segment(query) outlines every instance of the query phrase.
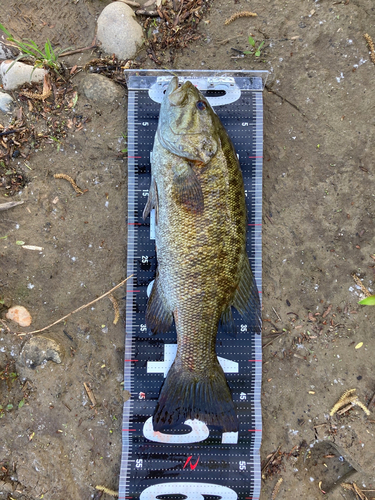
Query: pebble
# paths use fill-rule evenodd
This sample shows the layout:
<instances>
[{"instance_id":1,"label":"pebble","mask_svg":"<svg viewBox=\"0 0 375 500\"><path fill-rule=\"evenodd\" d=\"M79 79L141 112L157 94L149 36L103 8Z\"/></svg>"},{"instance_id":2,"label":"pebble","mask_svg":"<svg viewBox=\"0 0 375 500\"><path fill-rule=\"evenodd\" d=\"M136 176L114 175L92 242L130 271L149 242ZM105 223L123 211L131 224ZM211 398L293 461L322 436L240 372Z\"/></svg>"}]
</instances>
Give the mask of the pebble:
<instances>
[{"instance_id":1,"label":"pebble","mask_svg":"<svg viewBox=\"0 0 375 500\"><path fill-rule=\"evenodd\" d=\"M17 323L21 326L23 327L28 326L31 324L32 318L30 314L26 308L23 306L17 305L10 308L9 309L6 314L6 318L12 320Z\"/></svg>"},{"instance_id":2,"label":"pebble","mask_svg":"<svg viewBox=\"0 0 375 500\"><path fill-rule=\"evenodd\" d=\"M124 90L111 80L106 77L102 75L92 74L88 74L84 79L82 83L82 89L86 97L91 100L98 102L101 102L105 104L109 104L113 102L117 99L121 99L124 95Z\"/></svg>"},{"instance_id":3,"label":"pebble","mask_svg":"<svg viewBox=\"0 0 375 500\"><path fill-rule=\"evenodd\" d=\"M12 90L16 89L26 83L33 82L42 82L47 71L43 69L34 67L20 62L15 62L14 65L12 60L6 60L0 64L0 83L2 83L4 90ZM13 64L12 68L10 66Z\"/></svg>"},{"instance_id":4,"label":"pebble","mask_svg":"<svg viewBox=\"0 0 375 500\"><path fill-rule=\"evenodd\" d=\"M4 114L12 112L14 107L14 102L11 96L8 94L4 92L0 91L0 116L3 112Z\"/></svg>"},{"instance_id":5,"label":"pebble","mask_svg":"<svg viewBox=\"0 0 375 500\"><path fill-rule=\"evenodd\" d=\"M45 361L52 361L56 363L61 363L63 353L61 348L57 342L47 337L39 336L35 336L26 342L21 351L20 358L21 356L21 363L25 366L33 369L40 365Z\"/></svg>"},{"instance_id":6,"label":"pebble","mask_svg":"<svg viewBox=\"0 0 375 500\"><path fill-rule=\"evenodd\" d=\"M102 45L103 50L109 54L113 54L120 59L132 59L143 42L143 31L141 27L135 19L135 15L131 7L120 1L116 1L106 6L101 13L97 22L97 39Z\"/></svg>"},{"instance_id":7,"label":"pebble","mask_svg":"<svg viewBox=\"0 0 375 500\"><path fill-rule=\"evenodd\" d=\"M8 43L6 39L7 37L4 33L0 34L0 60L10 59L16 56L17 54L17 50L10 47L6 45Z\"/></svg>"}]
</instances>

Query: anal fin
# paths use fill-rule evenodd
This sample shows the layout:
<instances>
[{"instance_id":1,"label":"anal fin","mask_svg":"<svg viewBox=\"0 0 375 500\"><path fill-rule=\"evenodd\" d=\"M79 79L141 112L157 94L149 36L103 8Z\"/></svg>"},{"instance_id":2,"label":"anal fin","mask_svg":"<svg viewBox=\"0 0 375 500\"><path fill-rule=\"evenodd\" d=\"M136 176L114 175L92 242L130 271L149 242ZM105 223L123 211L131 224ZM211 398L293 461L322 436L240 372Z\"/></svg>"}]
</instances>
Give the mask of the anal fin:
<instances>
[{"instance_id":1,"label":"anal fin","mask_svg":"<svg viewBox=\"0 0 375 500\"><path fill-rule=\"evenodd\" d=\"M147 328L151 330L155 334L167 332L171 327L173 320L172 311L169 309L168 304L162 289L158 273L157 274L152 289L147 305L146 314L146 322Z\"/></svg>"}]
</instances>

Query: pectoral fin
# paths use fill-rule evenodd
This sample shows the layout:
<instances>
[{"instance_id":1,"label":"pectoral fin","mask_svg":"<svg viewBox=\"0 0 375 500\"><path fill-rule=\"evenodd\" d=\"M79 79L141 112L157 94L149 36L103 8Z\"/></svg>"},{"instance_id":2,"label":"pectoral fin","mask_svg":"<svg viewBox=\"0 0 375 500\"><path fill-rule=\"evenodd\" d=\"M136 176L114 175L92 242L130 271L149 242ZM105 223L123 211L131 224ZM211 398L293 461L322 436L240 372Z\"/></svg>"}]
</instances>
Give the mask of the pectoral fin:
<instances>
[{"instance_id":1,"label":"pectoral fin","mask_svg":"<svg viewBox=\"0 0 375 500\"><path fill-rule=\"evenodd\" d=\"M149 193L146 205L143 211L143 215L142 216L144 220L147 218L150 213L151 209L156 209L156 215L155 220L157 225L158 219L158 193L156 181L152 178Z\"/></svg>"},{"instance_id":2,"label":"pectoral fin","mask_svg":"<svg viewBox=\"0 0 375 500\"><path fill-rule=\"evenodd\" d=\"M182 205L187 210L196 213L202 213L204 206L204 201L202 189L199 181L193 170L188 163L185 162L174 167L173 188L173 195L177 203Z\"/></svg>"},{"instance_id":3,"label":"pectoral fin","mask_svg":"<svg viewBox=\"0 0 375 500\"><path fill-rule=\"evenodd\" d=\"M160 283L158 272L157 274L152 289L147 305L146 314L146 325L154 334L163 333L168 331L172 324L173 318L172 313L168 306L168 304Z\"/></svg>"},{"instance_id":4,"label":"pectoral fin","mask_svg":"<svg viewBox=\"0 0 375 500\"><path fill-rule=\"evenodd\" d=\"M236 291L232 305L240 314L247 323L248 331L260 334L261 332L261 310L260 306L259 293L252 273L247 255L243 255L243 263L240 282Z\"/></svg>"}]
</instances>

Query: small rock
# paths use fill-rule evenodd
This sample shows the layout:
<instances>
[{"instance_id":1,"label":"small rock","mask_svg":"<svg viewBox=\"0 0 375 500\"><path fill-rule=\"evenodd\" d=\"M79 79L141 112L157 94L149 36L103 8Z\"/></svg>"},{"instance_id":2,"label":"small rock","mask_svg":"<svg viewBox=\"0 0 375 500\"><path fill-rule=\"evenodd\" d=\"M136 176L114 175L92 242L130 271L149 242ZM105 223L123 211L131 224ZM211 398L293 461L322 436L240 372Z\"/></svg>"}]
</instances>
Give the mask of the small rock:
<instances>
[{"instance_id":1,"label":"small rock","mask_svg":"<svg viewBox=\"0 0 375 500\"><path fill-rule=\"evenodd\" d=\"M21 351L21 363L25 366L33 369L40 365L45 361L52 361L56 363L61 363L62 353L61 347L53 340L49 338L41 336L36 336L26 342Z\"/></svg>"},{"instance_id":2,"label":"small rock","mask_svg":"<svg viewBox=\"0 0 375 500\"><path fill-rule=\"evenodd\" d=\"M8 45L7 37L4 33L0 34L0 60L10 59L18 55L18 50Z\"/></svg>"},{"instance_id":3,"label":"small rock","mask_svg":"<svg viewBox=\"0 0 375 500\"><path fill-rule=\"evenodd\" d=\"M85 95L88 99L98 102L101 102L105 104L109 104L118 99L122 98L124 94L123 90L111 80L102 75L90 74L85 77L82 84L82 88Z\"/></svg>"},{"instance_id":4,"label":"small rock","mask_svg":"<svg viewBox=\"0 0 375 500\"><path fill-rule=\"evenodd\" d=\"M104 50L110 54L114 54L120 59L132 59L143 42L143 31L141 27L135 19L135 15L132 8L122 2L115 2L106 6L101 13L97 22L97 38L101 43Z\"/></svg>"},{"instance_id":5,"label":"small rock","mask_svg":"<svg viewBox=\"0 0 375 500\"><path fill-rule=\"evenodd\" d=\"M8 113L13 111L14 106L14 102L12 98L9 94L0 91L0 112L4 113Z\"/></svg>"},{"instance_id":6,"label":"small rock","mask_svg":"<svg viewBox=\"0 0 375 500\"><path fill-rule=\"evenodd\" d=\"M15 62L14 65L12 60L8 60L1 63L0 68L0 81L2 83L4 90L13 90L21 86L26 83L42 82L47 71L43 69L34 67L20 62Z\"/></svg>"},{"instance_id":7,"label":"small rock","mask_svg":"<svg viewBox=\"0 0 375 500\"><path fill-rule=\"evenodd\" d=\"M12 320L17 323L21 326L28 326L31 324L32 318L30 314L26 308L22 306L17 305L12 307L11 307L6 314L6 318Z\"/></svg>"}]
</instances>

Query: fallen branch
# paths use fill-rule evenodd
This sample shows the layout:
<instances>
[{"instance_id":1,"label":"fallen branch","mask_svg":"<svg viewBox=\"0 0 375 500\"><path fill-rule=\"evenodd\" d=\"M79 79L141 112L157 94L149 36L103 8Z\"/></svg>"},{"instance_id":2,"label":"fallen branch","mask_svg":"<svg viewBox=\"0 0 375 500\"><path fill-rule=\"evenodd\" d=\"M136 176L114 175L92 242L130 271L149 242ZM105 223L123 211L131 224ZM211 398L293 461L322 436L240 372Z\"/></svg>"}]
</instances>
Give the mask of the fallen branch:
<instances>
[{"instance_id":1,"label":"fallen branch","mask_svg":"<svg viewBox=\"0 0 375 500\"><path fill-rule=\"evenodd\" d=\"M8 210L9 209L13 207L24 203L23 201L20 201L16 202L9 202L1 204L0 205L0 211Z\"/></svg>"},{"instance_id":2,"label":"fallen branch","mask_svg":"<svg viewBox=\"0 0 375 500\"><path fill-rule=\"evenodd\" d=\"M94 49L98 47L98 45L96 45L96 36L91 46L86 47L78 49L77 49L60 54L58 57L63 57L71 55L78 53L80 53L84 51Z\"/></svg>"},{"instance_id":3,"label":"fallen branch","mask_svg":"<svg viewBox=\"0 0 375 500\"><path fill-rule=\"evenodd\" d=\"M96 400L94 395L93 392L88 384L84 382L83 384L87 393L88 396L93 406L96 406Z\"/></svg>"},{"instance_id":4,"label":"fallen branch","mask_svg":"<svg viewBox=\"0 0 375 500\"><path fill-rule=\"evenodd\" d=\"M134 275L131 275L127 278L110 290L96 299L84 305L73 311L51 324L41 329L30 332L23 333L17 332L16 333L20 336L39 333L46 330L59 323L63 321L72 315L90 306L105 297L109 295L114 291L123 285L127 280L133 276Z\"/></svg>"}]
</instances>

